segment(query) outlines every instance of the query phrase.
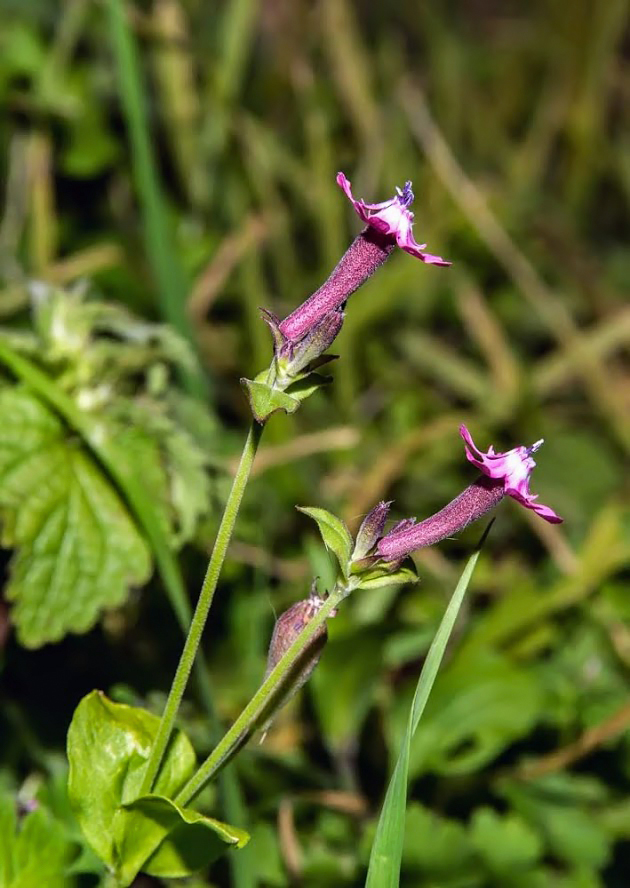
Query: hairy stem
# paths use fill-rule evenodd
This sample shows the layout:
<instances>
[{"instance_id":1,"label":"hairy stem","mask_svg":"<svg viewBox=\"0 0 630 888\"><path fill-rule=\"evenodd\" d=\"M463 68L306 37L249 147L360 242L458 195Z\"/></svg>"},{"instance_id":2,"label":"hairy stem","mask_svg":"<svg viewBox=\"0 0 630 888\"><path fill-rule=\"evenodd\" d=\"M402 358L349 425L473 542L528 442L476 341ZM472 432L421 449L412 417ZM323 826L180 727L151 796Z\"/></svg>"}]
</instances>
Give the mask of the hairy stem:
<instances>
[{"instance_id":1,"label":"hairy stem","mask_svg":"<svg viewBox=\"0 0 630 888\"><path fill-rule=\"evenodd\" d=\"M261 437L263 427L252 421L224 511L199 597L180 659L169 693L158 731L150 754L139 795L145 795L151 791L171 735L179 708L196 655L233 530L240 505Z\"/></svg>"},{"instance_id":2,"label":"hairy stem","mask_svg":"<svg viewBox=\"0 0 630 888\"><path fill-rule=\"evenodd\" d=\"M346 586L338 584L319 610L306 625L225 735L205 761L182 789L175 800L177 804L186 805L202 790L207 783L232 757L250 738L256 728L260 726L270 715L278 701L284 697L284 682L294 666L306 649L309 643L315 636L319 628L351 590Z\"/></svg>"}]
</instances>

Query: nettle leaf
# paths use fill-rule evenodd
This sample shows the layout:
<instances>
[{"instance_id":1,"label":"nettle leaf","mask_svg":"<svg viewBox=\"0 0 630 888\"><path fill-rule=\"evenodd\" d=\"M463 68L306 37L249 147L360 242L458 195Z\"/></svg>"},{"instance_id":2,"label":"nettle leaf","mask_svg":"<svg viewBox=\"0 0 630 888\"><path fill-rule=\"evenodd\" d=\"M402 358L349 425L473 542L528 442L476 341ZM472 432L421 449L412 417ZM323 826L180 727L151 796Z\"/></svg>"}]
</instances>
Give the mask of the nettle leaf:
<instances>
[{"instance_id":1,"label":"nettle leaf","mask_svg":"<svg viewBox=\"0 0 630 888\"><path fill-rule=\"evenodd\" d=\"M19 388L0 389L0 512L3 546L15 548L6 595L13 602L12 617L21 643L30 648L58 640L68 632L85 632L94 624L103 609L122 605L131 586L146 583L152 563L147 546L114 488L99 467L82 449L78 441L69 439L61 421L34 396Z\"/></svg>"},{"instance_id":2,"label":"nettle leaf","mask_svg":"<svg viewBox=\"0 0 630 888\"><path fill-rule=\"evenodd\" d=\"M207 456L189 433L164 411L164 405L157 402L137 403L119 400L116 406L116 420L109 423L107 430L118 446L118 450L142 485L150 493L156 515L173 546L178 547L193 538L200 519L208 512L210 498L210 481L206 470Z\"/></svg>"},{"instance_id":3,"label":"nettle leaf","mask_svg":"<svg viewBox=\"0 0 630 888\"><path fill-rule=\"evenodd\" d=\"M317 524L323 540L325 544L337 557L343 576L347 578L349 574L349 564L354 543L349 531L344 522L325 509L305 507L297 507L299 511L312 518Z\"/></svg>"},{"instance_id":4,"label":"nettle leaf","mask_svg":"<svg viewBox=\"0 0 630 888\"><path fill-rule=\"evenodd\" d=\"M180 731L176 732L165 757L152 795L138 798L144 772L152 744L158 729L159 719L145 710L113 702L96 690L81 701L75 712L68 735L68 754L70 769L68 787L71 806L89 844L98 855L113 871L122 885L129 885L141 869L156 875L187 875L211 861L230 846L242 847L249 838L245 832L174 804L167 796L174 796L193 773L196 765L195 754L188 738Z\"/></svg>"},{"instance_id":5,"label":"nettle leaf","mask_svg":"<svg viewBox=\"0 0 630 888\"><path fill-rule=\"evenodd\" d=\"M75 883L68 873L68 869L78 847L68 838L65 826L52 818L49 812L42 808L27 814L21 821L18 828L14 799L3 795L0 799L0 888L29 888L33 886L45 886L49 888L68 888Z\"/></svg>"}]
</instances>

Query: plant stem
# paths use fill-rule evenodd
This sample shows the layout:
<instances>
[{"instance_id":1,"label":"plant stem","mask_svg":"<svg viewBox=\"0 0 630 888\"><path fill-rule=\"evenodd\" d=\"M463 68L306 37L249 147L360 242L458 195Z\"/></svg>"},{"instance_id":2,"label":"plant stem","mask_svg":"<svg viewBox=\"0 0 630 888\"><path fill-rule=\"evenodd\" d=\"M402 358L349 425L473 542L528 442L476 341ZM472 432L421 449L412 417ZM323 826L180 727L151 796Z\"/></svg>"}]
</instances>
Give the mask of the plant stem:
<instances>
[{"instance_id":1,"label":"plant stem","mask_svg":"<svg viewBox=\"0 0 630 888\"><path fill-rule=\"evenodd\" d=\"M345 585L337 584L327 600L299 634L237 719L202 765L186 784L175 799L176 803L183 806L188 804L204 787L207 782L214 776L247 741L253 732L269 715L284 689L282 685L285 678L305 650L319 628L351 590Z\"/></svg>"},{"instance_id":2,"label":"plant stem","mask_svg":"<svg viewBox=\"0 0 630 888\"><path fill-rule=\"evenodd\" d=\"M240 460L226 504L197 604L176 672L169 693L158 731L148 761L139 795L145 795L151 791L170 738L178 711L198 648L239 509L242 498L261 437L263 427L252 420Z\"/></svg>"}]
</instances>

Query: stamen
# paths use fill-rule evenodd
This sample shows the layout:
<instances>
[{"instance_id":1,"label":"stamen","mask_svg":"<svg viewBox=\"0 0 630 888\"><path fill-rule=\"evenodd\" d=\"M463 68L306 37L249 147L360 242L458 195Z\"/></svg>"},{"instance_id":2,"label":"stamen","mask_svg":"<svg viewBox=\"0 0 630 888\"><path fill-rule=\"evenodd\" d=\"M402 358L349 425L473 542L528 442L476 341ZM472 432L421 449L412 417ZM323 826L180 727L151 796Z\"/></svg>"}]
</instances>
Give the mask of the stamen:
<instances>
[{"instance_id":1,"label":"stamen","mask_svg":"<svg viewBox=\"0 0 630 888\"><path fill-rule=\"evenodd\" d=\"M407 181L402 191L398 187L397 190L399 197L400 203L405 207L409 207L413 203L414 199L414 195L412 189L412 181Z\"/></svg>"}]
</instances>

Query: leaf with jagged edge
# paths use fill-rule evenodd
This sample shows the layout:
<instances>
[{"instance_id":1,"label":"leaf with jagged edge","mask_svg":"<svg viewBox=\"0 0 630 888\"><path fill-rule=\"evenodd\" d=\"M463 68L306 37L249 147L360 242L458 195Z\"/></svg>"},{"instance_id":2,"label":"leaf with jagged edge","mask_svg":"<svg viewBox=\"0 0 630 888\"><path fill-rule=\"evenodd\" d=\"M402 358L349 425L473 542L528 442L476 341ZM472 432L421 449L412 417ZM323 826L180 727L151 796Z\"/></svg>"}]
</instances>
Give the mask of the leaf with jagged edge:
<instances>
[{"instance_id":1,"label":"leaf with jagged edge","mask_svg":"<svg viewBox=\"0 0 630 888\"><path fill-rule=\"evenodd\" d=\"M20 642L30 648L58 640L69 632L85 632L94 624L103 610L123 604L131 586L140 585L148 579L151 563L147 546L110 481L77 440L69 437L61 421L36 398L25 390L18 387L0 390L0 515L3 545L16 549L11 562L10 577L6 590L7 600L14 602L12 617Z\"/></svg>"},{"instance_id":2,"label":"leaf with jagged edge","mask_svg":"<svg viewBox=\"0 0 630 888\"><path fill-rule=\"evenodd\" d=\"M207 455L184 427L180 427L167 413L163 403L147 400L139 403L119 398L116 414L109 433L116 441L121 458L127 460L131 469L157 506L157 512L165 533L177 548L193 538L200 521L208 512L210 500L210 483L207 471Z\"/></svg>"}]
</instances>

